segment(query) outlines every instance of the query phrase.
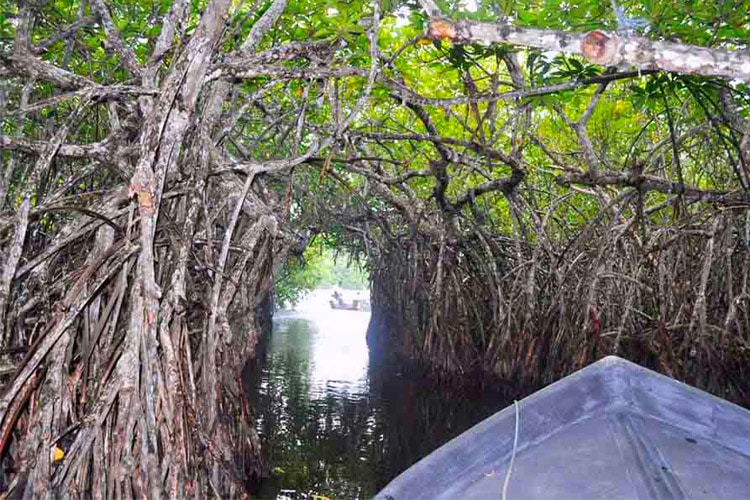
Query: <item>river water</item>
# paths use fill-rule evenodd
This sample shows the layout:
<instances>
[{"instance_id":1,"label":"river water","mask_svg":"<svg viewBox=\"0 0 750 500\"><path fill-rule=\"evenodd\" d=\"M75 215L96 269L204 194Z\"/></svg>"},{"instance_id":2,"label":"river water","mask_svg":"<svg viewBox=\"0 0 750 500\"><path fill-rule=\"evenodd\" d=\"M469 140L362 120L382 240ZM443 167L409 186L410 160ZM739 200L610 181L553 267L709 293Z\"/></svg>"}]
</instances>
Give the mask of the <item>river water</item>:
<instances>
[{"instance_id":1,"label":"river water","mask_svg":"<svg viewBox=\"0 0 750 500\"><path fill-rule=\"evenodd\" d=\"M318 494L332 499L369 498L403 470L451 438L508 404L508 400L494 391L438 386L419 376L401 373L370 358L365 336L370 316L368 312L332 310L328 304L329 290L317 290L293 311L280 311L274 316L273 333L253 378L254 390L252 395L261 442L272 469L272 477L262 485L261 497L299 499Z\"/></svg>"}]
</instances>

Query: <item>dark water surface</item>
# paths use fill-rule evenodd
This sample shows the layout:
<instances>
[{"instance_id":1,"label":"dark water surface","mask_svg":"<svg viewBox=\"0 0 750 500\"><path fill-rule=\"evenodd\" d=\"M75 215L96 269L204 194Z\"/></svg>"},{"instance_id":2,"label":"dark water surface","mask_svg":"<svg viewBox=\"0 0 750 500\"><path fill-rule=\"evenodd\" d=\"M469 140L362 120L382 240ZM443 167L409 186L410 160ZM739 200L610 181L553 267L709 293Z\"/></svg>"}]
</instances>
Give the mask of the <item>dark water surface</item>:
<instances>
[{"instance_id":1,"label":"dark water surface","mask_svg":"<svg viewBox=\"0 0 750 500\"><path fill-rule=\"evenodd\" d=\"M331 310L326 301L327 293L319 290L294 312L279 311L274 318L273 334L263 363L255 377L254 406L262 443L273 470L272 477L263 485L262 498L305 498L310 493L334 499L369 498L400 472L451 438L508 404L508 400L494 391L484 390L471 391L443 385L439 386L415 375L406 375L370 358L365 338L369 317L367 312Z\"/></svg>"}]
</instances>

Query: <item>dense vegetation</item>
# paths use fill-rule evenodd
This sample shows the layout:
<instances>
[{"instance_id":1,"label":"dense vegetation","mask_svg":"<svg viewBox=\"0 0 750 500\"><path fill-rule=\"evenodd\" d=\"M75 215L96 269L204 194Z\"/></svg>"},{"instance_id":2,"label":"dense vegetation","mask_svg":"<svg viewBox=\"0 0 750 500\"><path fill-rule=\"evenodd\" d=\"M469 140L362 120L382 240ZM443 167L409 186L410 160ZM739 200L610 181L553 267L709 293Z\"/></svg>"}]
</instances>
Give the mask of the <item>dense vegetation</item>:
<instances>
[{"instance_id":1,"label":"dense vegetation","mask_svg":"<svg viewBox=\"0 0 750 500\"><path fill-rule=\"evenodd\" d=\"M366 264L371 272L373 303L372 345L427 363L437 373L479 373L535 383L553 379L602 355L617 352L746 404L750 338L750 116L747 0L706 2L492 1L463 2L263 0L0 0L0 99L2 178L0 182L0 337L2 353L0 422L3 486L28 498L66 493L87 496L240 496L264 471L240 372L259 338L253 319L290 256L300 256L319 232Z\"/></svg>"}]
</instances>

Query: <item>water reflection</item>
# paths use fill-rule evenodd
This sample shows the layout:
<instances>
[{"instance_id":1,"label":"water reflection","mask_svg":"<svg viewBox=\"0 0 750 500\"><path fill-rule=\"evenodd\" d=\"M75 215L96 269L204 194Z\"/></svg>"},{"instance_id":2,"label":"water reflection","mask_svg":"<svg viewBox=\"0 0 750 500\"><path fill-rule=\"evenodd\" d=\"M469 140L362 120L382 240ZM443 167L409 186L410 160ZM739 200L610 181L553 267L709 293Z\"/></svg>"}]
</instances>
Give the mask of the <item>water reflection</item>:
<instances>
[{"instance_id":1,"label":"water reflection","mask_svg":"<svg viewBox=\"0 0 750 500\"><path fill-rule=\"evenodd\" d=\"M295 311L278 313L274 319L274 331L268 349L265 363L258 375L256 401L258 427L264 450L273 469L272 477L262 485L261 497L273 498L280 494L288 498L305 498L309 493L333 498L368 498L404 469L443 443L488 415L506 406L506 399L486 391L467 391L435 386L422 379L401 374L377 362L369 363L365 335L370 313L329 309L326 291L319 291Z\"/></svg>"}]
</instances>

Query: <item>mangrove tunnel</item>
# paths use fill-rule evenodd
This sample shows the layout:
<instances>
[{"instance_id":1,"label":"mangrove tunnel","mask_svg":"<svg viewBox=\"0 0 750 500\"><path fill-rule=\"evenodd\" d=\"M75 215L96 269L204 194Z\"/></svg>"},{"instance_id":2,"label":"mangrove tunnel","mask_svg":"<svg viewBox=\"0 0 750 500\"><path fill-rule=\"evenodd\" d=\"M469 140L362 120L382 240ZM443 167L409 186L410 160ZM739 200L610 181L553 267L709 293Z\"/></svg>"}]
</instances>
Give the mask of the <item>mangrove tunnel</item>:
<instances>
[{"instance_id":1,"label":"mangrove tunnel","mask_svg":"<svg viewBox=\"0 0 750 500\"><path fill-rule=\"evenodd\" d=\"M290 265L302 266L309 245L323 245L361 262L369 273L372 313L367 339L372 354L421 371L433 380L470 381L527 393L612 353L750 407L750 21L748 0L701 2L643 1L423 0L0 0L0 491L22 498L242 497L253 493L273 465L264 461L244 372L269 324L275 287Z\"/></svg>"}]
</instances>

